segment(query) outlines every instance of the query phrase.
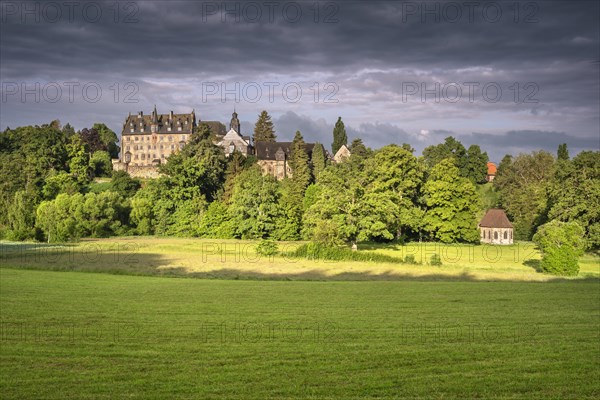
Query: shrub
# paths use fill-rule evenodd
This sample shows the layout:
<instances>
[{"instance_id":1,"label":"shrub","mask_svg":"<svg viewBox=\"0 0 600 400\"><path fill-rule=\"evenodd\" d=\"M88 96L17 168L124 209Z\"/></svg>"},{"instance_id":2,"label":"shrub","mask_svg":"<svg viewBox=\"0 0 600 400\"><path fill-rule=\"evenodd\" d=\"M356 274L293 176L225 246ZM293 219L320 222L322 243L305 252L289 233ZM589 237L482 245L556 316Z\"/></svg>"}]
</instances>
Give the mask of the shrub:
<instances>
[{"instance_id":1,"label":"shrub","mask_svg":"<svg viewBox=\"0 0 600 400\"><path fill-rule=\"evenodd\" d=\"M301 245L297 249L286 254L286 257L305 258L311 260L317 260L348 261L371 261L378 262L401 263L402 259L378 253L362 251L353 251L346 247L342 246L328 246L321 243L312 242Z\"/></svg>"},{"instance_id":2,"label":"shrub","mask_svg":"<svg viewBox=\"0 0 600 400\"><path fill-rule=\"evenodd\" d=\"M441 258L439 254L435 253L437 254L433 254L430 259L430 265L435 266L441 266L442 264Z\"/></svg>"},{"instance_id":3,"label":"shrub","mask_svg":"<svg viewBox=\"0 0 600 400\"><path fill-rule=\"evenodd\" d=\"M256 251L258 255L265 256L272 256L278 253L279 252L277 243L276 242L272 240L262 239L256 247Z\"/></svg>"},{"instance_id":4,"label":"shrub","mask_svg":"<svg viewBox=\"0 0 600 400\"><path fill-rule=\"evenodd\" d=\"M533 239L542 252L542 259L540 265L542 271L556 275L577 275L579 271L578 258L582 255L586 245L584 237L585 231L577 222L561 222L557 220L553 220L539 228Z\"/></svg>"},{"instance_id":5,"label":"shrub","mask_svg":"<svg viewBox=\"0 0 600 400\"><path fill-rule=\"evenodd\" d=\"M409 264L417 265L417 262L414 255L412 254L407 254L404 259L404 263Z\"/></svg>"}]
</instances>

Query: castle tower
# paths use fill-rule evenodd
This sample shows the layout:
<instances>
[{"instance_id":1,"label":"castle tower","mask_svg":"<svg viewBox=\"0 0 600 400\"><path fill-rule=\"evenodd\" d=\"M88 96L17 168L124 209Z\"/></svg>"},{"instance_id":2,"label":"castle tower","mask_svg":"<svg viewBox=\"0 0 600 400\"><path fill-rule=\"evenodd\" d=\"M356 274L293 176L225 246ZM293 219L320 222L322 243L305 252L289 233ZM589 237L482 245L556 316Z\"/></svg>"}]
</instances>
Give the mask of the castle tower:
<instances>
[{"instance_id":1,"label":"castle tower","mask_svg":"<svg viewBox=\"0 0 600 400\"><path fill-rule=\"evenodd\" d=\"M240 123L238 118L238 114L237 114L234 109L230 123L230 129L236 130L235 131L239 134L241 134Z\"/></svg>"},{"instance_id":2,"label":"castle tower","mask_svg":"<svg viewBox=\"0 0 600 400\"><path fill-rule=\"evenodd\" d=\"M151 128L151 132L154 133L158 132L158 116L156 108L156 105L154 105L154 109L152 113L152 119Z\"/></svg>"}]
</instances>

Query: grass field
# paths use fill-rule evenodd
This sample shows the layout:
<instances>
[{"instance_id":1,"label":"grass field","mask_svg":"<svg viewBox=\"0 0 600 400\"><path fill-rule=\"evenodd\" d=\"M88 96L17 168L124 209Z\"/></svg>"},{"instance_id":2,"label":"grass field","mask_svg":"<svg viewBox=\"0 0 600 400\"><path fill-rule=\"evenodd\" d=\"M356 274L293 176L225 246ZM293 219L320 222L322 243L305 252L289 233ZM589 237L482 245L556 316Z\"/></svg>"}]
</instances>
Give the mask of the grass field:
<instances>
[{"instance_id":1,"label":"grass field","mask_svg":"<svg viewBox=\"0 0 600 400\"><path fill-rule=\"evenodd\" d=\"M597 256L588 254L582 258L580 276L567 279L552 277L535 271L538 252L529 242L507 247L417 245L400 246L360 244L359 251L377 253L400 259L411 253L420 265L366 262L340 262L256 256L254 242L187 239L128 238L85 241L65 246L0 243L0 395L1 399L192 398L204 399L367 398L511 399L600 398L600 273ZM443 266L426 264L433 252L442 255ZM280 244L287 251L299 244ZM177 279L183 277L212 279Z\"/></svg>"},{"instance_id":2,"label":"grass field","mask_svg":"<svg viewBox=\"0 0 600 400\"><path fill-rule=\"evenodd\" d=\"M539 281L557 280L555 277L537 272L536 267L540 257L539 252L532 243L524 242L509 246L444 245L433 243L412 243L405 246L393 245L359 244L359 252L383 254L402 261L407 255L413 255L420 265L412 265L395 262L386 263L297 259L281 256L270 257L258 256L255 251L256 242L250 241L139 237L130 238L98 239L85 240L76 244L61 246L40 244L0 243L0 262L7 267L69 271L102 272L121 274L175 276L228 279L305 280L414 280ZM575 279L600 279L600 257L587 253L580 261L580 273ZM443 266L432 266L427 264L433 254L440 254ZM298 246L298 242L280 243L281 252L290 251Z\"/></svg>"},{"instance_id":3,"label":"grass field","mask_svg":"<svg viewBox=\"0 0 600 400\"><path fill-rule=\"evenodd\" d=\"M526 282L302 282L181 279L82 273L4 269L0 269L1 340L0 389L3 399L180 398L227 399L302 398L514 398L527 399L552 398L591 399L600 397L600 351L599 347L600 295L598 282L581 281L536 283Z\"/></svg>"}]
</instances>

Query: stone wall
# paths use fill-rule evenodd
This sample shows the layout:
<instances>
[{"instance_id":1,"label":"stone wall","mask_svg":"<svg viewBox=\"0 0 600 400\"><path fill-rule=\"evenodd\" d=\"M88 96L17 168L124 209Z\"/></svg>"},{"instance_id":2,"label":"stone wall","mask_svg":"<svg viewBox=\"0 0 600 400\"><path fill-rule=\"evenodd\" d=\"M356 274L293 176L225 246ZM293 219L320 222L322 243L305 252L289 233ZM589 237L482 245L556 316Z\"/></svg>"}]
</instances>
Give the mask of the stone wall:
<instances>
[{"instance_id":1,"label":"stone wall","mask_svg":"<svg viewBox=\"0 0 600 400\"><path fill-rule=\"evenodd\" d=\"M290 167L286 160L258 160L257 163L261 168L263 175L270 175L275 177L276 179L281 180L286 177L291 178L292 176L292 172Z\"/></svg>"},{"instance_id":2,"label":"stone wall","mask_svg":"<svg viewBox=\"0 0 600 400\"><path fill-rule=\"evenodd\" d=\"M505 245L513 244L513 228L494 228L480 227L480 243L494 244Z\"/></svg>"},{"instance_id":3,"label":"stone wall","mask_svg":"<svg viewBox=\"0 0 600 400\"><path fill-rule=\"evenodd\" d=\"M119 161L120 160L112 160L113 166L113 170L118 171L122 170L127 172L131 177L140 178L159 178L160 174L157 166L139 166L131 165L127 166L126 164Z\"/></svg>"}]
</instances>

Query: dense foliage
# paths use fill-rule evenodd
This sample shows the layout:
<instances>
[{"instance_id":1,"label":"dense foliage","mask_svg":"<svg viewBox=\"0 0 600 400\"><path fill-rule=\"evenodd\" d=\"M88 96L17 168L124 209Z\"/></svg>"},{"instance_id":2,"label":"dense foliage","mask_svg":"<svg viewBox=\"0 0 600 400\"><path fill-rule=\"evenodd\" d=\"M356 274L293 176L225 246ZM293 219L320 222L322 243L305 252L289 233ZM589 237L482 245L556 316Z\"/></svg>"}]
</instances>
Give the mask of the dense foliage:
<instances>
[{"instance_id":1,"label":"dense foliage","mask_svg":"<svg viewBox=\"0 0 600 400\"><path fill-rule=\"evenodd\" d=\"M586 246L584 236L583 238L584 230L577 222L562 222L554 220L542 226L534 236L533 239L540 249L543 255L540 266L543 271L556 275L575 275L579 272L578 259L583 253Z\"/></svg>"},{"instance_id":2,"label":"dense foliage","mask_svg":"<svg viewBox=\"0 0 600 400\"><path fill-rule=\"evenodd\" d=\"M459 242L478 243L477 222L487 208L504 207L515 228L515 238L529 240L548 221L576 222L588 247L600 248L600 152L585 151L570 160L566 145L561 145L556 156L543 151L504 157L499 165L496 181L484 184L488 155L475 144L466 149L457 139L448 136L443 143L424 149L422 157L417 157L409 144L390 145L374 150L368 149L358 137L349 144L351 156L339 163L330 162L323 145L316 142L310 154L301 132L296 132L288 159L292 174L281 181L263 174L254 157L235 152L228 156L215 144L209 127L203 124L196 128L187 144L160 166L161 178L141 181L122 171L112 172L111 160L118 151L117 136L102 123L77 132L68 124L61 128L58 120L46 125L8 129L0 134L0 237L16 240L38 239L55 242L123 234L190 236L279 240L307 239L331 247L358 241L429 240L450 243ZM260 115L256 130L262 141L276 139L266 110ZM334 131L334 148L349 142L340 117Z\"/></svg>"}]
</instances>

